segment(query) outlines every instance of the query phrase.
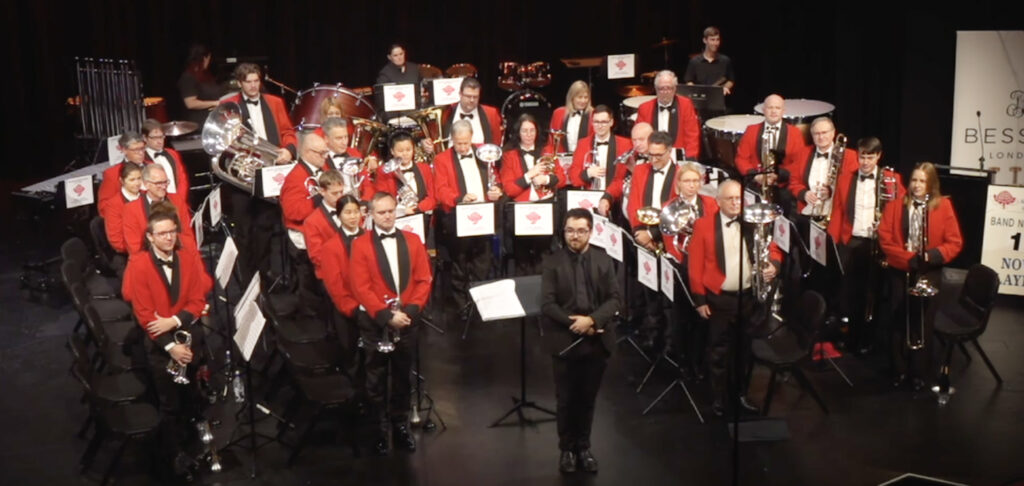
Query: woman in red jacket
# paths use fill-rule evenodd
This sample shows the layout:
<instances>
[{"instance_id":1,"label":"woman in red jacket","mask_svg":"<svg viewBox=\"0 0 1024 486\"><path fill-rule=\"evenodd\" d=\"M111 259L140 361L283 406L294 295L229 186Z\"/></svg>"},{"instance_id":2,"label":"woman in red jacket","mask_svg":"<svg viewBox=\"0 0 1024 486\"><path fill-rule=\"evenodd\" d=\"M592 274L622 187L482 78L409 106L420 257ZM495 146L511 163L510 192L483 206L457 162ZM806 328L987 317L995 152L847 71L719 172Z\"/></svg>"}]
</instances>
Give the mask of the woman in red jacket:
<instances>
[{"instance_id":1,"label":"woman in red jacket","mask_svg":"<svg viewBox=\"0 0 1024 486\"><path fill-rule=\"evenodd\" d=\"M900 386L911 374L914 389L925 387L924 377L930 368L932 322L917 297L906 295L908 287L913 287L920 278L926 278L932 286L939 287L942 266L954 259L962 249L963 243L958 221L950 198L941 195L936 169L931 162L921 162L914 168L902 204L888 204L879 225L879 242L893 276L893 299L906 314L906 318L902 319L904 312L893 313L892 356L894 371L894 386ZM919 349L910 349L910 344ZM908 329L912 335L906 336Z\"/></svg>"},{"instance_id":2,"label":"woman in red jacket","mask_svg":"<svg viewBox=\"0 0 1024 486\"><path fill-rule=\"evenodd\" d=\"M127 263L127 246L124 235L123 222L123 212L126 205L140 197L142 186L142 167L129 163L121 164L119 176L120 190L118 197L113 197L101 202L98 209L99 214L103 218L106 236L110 245L117 253L111 263L115 270L121 275Z\"/></svg>"}]
</instances>

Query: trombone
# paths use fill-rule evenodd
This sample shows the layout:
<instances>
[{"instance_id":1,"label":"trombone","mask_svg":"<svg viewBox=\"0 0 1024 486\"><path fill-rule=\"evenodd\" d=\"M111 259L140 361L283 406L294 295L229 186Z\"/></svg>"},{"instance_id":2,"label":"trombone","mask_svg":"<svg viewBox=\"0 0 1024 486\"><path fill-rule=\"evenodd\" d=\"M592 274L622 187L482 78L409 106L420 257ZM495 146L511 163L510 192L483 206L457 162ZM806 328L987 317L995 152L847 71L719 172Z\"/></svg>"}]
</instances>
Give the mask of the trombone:
<instances>
[{"instance_id":1,"label":"trombone","mask_svg":"<svg viewBox=\"0 0 1024 486\"><path fill-rule=\"evenodd\" d=\"M927 299L936 296L939 291L922 272L918 272L917 278L912 287L909 283L913 280L911 274L916 272L908 271L906 275L907 291L909 295L916 298L917 315L919 323L919 332L917 336L911 336L911 305L909 301L906 307L906 345L911 350L919 350L925 346L925 331L924 324ZM929 208L930 194L925 194L924 204L921 208L922 213L919 219L912 218L910 234L914 234L912 230L917 229L917 239L909 238L906 244L908 251L915 251L922 263L924 260L928 244Z\"/></svg>"}]
</instances>

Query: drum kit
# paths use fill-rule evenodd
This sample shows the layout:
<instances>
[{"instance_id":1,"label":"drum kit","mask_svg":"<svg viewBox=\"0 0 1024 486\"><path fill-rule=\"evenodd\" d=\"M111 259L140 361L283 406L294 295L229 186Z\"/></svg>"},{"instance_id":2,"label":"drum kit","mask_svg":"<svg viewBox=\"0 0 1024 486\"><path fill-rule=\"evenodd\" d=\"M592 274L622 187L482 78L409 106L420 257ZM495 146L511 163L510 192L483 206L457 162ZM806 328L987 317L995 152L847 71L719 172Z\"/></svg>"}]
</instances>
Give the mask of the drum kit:
<instances>
[{"instance_id":1,"label":"drum kit","mask_svg":"<svg viewBox=\"0 0 1024 486\"><path fill-rule=\"evenodd\" d=\"M525 64L509 61L503 61L498 63L499 74L497 83L500 88L511 93L505 100L501 107L501 114L504 125L509 126L522 114L528 113L537 120L539 127L547 127L551 113L551 105L542 94L529 88L542 88L548 86L551 82L551 68L549 62L539 61Z\"/></svg>"}]
</instances>

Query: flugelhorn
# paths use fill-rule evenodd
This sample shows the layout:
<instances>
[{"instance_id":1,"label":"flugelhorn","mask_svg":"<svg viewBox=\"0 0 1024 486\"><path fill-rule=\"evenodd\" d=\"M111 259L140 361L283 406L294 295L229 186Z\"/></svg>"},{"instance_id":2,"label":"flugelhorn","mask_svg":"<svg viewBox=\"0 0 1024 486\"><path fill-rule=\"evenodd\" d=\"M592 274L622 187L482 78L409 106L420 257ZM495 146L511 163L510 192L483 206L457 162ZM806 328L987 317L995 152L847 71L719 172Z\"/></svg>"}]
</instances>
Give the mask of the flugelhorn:
<instances>
[{"instance_id":1,"label":"flugelhorn","mask_svg":"<svg viewBox=\"0 0 1024 486\"><path fill-rule=\"evenodd\" d=\"M647 206L637 209L637 218L640 223L649 226L660 226L661 222L661 211L653 206ZM660 256L664 251L664 246L662 241L654 241L656 256Z\"/></svg>"},{"instance_id":2,"label":"flugelhorn","mask_svg":"<svg viewBox=\"0 0 1024 486\"><path fill-rule=\"evenodd\" d=\"M535 164L541 168L542 175L547 175L551 177L555 170L555 154L543 154ZM538 196L539 199L545 199L549 197L553 194L552 190L548 187L551 183L549 178L549 184L538 184L534 183L533 187Z\"/></svg>"}]
</instances>

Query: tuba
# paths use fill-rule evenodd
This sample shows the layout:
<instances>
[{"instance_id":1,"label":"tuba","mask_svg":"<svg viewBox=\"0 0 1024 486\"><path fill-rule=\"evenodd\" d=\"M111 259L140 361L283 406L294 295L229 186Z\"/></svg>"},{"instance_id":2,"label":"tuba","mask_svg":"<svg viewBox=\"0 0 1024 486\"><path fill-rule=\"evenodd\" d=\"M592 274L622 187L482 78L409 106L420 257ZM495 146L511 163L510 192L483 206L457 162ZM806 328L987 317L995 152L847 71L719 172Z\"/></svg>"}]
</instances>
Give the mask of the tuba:
<instances>
[{"instance_id":1,"label":"tuba","mask_svg":"<svg viewBox=\"0 0 1024 486\"><path fill-rule=\"evenodd\" d=\"M753 253L754 265L751 266L751 284L759 302L763 303L769 300L769 296L772 292L772 283L765 279L762 272L764 265L770 264L770 248L774 231L773 224L775 220L782 212L781 207L775 204L767 203L757 203L749 205L744 209L743 221L756 225L754 230Z\"/></svg>"},{"instance_id":2,"label":"tuba","mask_svg":"<svg viewBox=\"0 0 1024 486\"><path fill-rule=\"evenodd\" d=\"M203 128L202 143L205 152L211 156L211 170L221 179L245 191L253 193L256 171L262 167L274 165L278 155L278 147L258 137L243 124L240 105L233 102L227 102L217 106L208 116ZM225 152L232 157L221 157Z\"/></svg>"},{"instance_id":3,"label":"tuba","mask_svg":"<svg viewBox=\"0 0 1024 486\"><path fill-rule=\"evenodd\" d=\"M399 206L406 207L415 206L418 202L418 194L407 184L405 179L400 170L401 163L398 158L392 158L381 165L381 171L385 174L393 174L398 181L399 185L396 198Z\"/></svg>"},{"instance_id":4,"label":"tuba","mask_svg":"<svg viewBox=\"0 0 1024 486\"><path fill-rule=\"evenodd\" d=\"M497 163L501 158L503 153L501 147L495 144L483 144L476 148L475 154L478 159L488 164L487 185L489 186L484 190L489 190L493 187L499 187L499 179L497 169Z\"/></svg>"},{"instance_id":5,"label":"tuba","mask_svg":"<svg viewBox=\"0 0 1024 486\"><path fill-rule=\"evenodd\" d=\"M919 332L917 336L911 336L911 305L908 301L906 308L906 345L911 350L918 350L924 347L924 327L926 300L938 294L938 290L924 274L918 275L914 285L910 286L912 272L908 271L906 275L907 290L908 294L917 298L917 315L919 322ZM921 219L911 219L909 235L913 235L916 231L917 238L908 238L905 249L916 253L923 262L927 250L928 242L929 208L930 194L925 194L923 209Z\"/></svg>"},{"instance_id":6,"label":"tuba","mask_svg":"<svg viewBox=\"0 0 1024 486\"><path fill-rule=\"evenodd\" d=\"M678 197L663 208L660 213L660 221L659 228L661 232L666 235L675 236L674 245L675 249L681 254L687 253L690 239L693 233L693 226L698 217L698 208L686 202L682 197Z\"/></svg>"},{"instance_id":7,"label":"tuba","mask_svg":"<svg viewBox=\"0 0 1024 486\"><path fill-rule=\"evenodd\" d=\"M389 126L375 121L357 117L351 117L351 124L353 131L350 143L350 147L355 149L364 156L368 156L376 150L381 138L387 134Z\"/></svg>"}]
</instances>

